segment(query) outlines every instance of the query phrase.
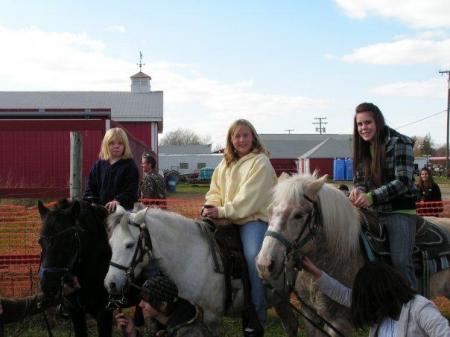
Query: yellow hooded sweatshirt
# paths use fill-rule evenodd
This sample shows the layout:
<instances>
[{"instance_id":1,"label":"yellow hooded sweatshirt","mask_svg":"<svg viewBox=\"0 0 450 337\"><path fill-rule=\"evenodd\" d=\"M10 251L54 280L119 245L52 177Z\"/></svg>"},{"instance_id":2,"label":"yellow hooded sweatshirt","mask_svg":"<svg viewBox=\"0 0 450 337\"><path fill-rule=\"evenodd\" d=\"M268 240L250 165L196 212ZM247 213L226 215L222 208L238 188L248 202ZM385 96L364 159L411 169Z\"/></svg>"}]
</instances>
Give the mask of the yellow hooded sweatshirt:
<instances>
[{"instance_id":1,"label":"yellow hooded sweatshirt","mask_svg":"<svg viewBox=\"0 0 450 337\"><path fill-rule=\"evenodd\" d=\"M216 168L213 173L209 192L206 195L206 204L218 206L219 218L226 218L236 224L242 224L259 219L268 223L268 207L271 200L271 191L277 181L277 177L268 157L264 154L249 153L227 167L225 160L223 159Z\"/></svg>"}]
</instances>

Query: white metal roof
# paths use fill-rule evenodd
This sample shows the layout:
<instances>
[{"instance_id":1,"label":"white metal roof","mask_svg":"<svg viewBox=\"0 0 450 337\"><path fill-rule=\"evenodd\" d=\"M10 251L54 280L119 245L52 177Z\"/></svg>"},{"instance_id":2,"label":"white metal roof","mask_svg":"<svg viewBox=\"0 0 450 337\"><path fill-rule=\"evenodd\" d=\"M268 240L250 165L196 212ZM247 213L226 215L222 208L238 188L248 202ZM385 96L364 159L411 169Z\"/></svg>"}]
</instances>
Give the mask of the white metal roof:
<instances>
[{"instance_id":1,"label":"white metal roof","mask_svg":"<svg viewBox=\"0 0 450 337\"><path fill-rule=\"evenodd\" d=\"M338 139L330 137L326 139L316 146L308 151L301 155L300 158L327 158L348 157L352 157L352 147L351 138L343 139Z\"/></svg>"},{"instance_id":2,"label":"white metal roof","mask_svg":"<svg viewBox=\"0 0 450 337\"><path fill-rule=\"evenodd\" d=\"M260 137L271 154L271 158L299 158L306 154L311 154L307 157L321 158L336 157L347 157L351 156L351 143L352 135L348 134L265 134L260 134ZM315 152L322 147L318 145L328 144L331 143L319 152ZM324 149L331 149L329 151Z\"/></svg>"},{"instance_id":3,"label":"white metal roof","mask_svg":"<svg viewBox=\"0 0 450 337\"><path fill-rule=\"evenodd\" d=\"M113 91L109 92L91 91L40 91L38 92L0 91L0 108L22 109L31 108L61 109L68 108L111 108L111 118L116 121L136 121L159 122L163 121L163 91L153 91L146 93L137 93Z\"/></svg>"}]
</instances>

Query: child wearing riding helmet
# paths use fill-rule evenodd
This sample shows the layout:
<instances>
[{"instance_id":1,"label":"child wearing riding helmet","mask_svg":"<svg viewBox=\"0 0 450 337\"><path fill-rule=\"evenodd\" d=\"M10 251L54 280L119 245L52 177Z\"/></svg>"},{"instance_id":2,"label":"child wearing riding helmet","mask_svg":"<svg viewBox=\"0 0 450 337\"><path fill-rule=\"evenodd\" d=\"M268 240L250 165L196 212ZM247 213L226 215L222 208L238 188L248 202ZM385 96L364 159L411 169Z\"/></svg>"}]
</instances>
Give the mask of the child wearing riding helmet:
<instances>
[{"instance_id":1,"label":"child wearing riding helmet","mask_svg":"<svg viewBox=\"0 0 450 337\"><path fill-rule=\"evenodd\" d=\"M252 301L262 327L266 322L266 307L264 286L257 272L255 259L262 245L268 222L268 208L271 197L271 191L277 181L277 177L268 157L268 152L263 145L253 125L245 119L239 119L232 123L227 134L224 158L213 172L210 188L206 195L205 207L202 211L202 216L214 218L225 218L238 225L244 252L250 275ZM243 331L250 336L254 336L254 330L251 326Z\"/></svg>"},{"instance_id":2,"label":"child wearing riding helmet","mask_svg":"<svg viewBox=\"0 0 450 337\"><path fill-rule=\"evenodd\" d=\"M134 204L138 198L139 172L132 155L127 136L124 130L120 128L113 128L108 130L105 134L102 142L98 160L91 169L89 176L88 185L84 195L83 199L104 205L110 213L115 211L116 207L120 205L126 209L132 209Z\"/></svg>"},{"instance_id":3,"label":"child wearing riding helmet","mask_svg":"<svg viewBox=\"0 0 450 337\"><path fill-rule=\"evenodd\" d=\"M354 187L350 193L350 199L356 207L374 209L378 214L388 233L392 264L403 274L413 288L417 286L412 259L416 228L415 206L416 198L416 192L414 176L414 165L413 142L410 138L399 133L386 125L383 115L378 107L371 103L361 103L356 108L354 119L353 144Z\"/></svg>"}]
</instances>

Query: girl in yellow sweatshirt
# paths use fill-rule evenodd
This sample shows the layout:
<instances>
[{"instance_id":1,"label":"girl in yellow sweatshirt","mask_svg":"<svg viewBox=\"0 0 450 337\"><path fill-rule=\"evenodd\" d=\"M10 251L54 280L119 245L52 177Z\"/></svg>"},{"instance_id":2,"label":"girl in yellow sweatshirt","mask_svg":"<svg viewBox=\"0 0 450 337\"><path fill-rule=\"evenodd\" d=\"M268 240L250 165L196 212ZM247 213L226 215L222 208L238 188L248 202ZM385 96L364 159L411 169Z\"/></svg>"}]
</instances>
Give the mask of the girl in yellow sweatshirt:
<instances>
[{"instance_id":1,"label":"girl in yellow sweatshirt","mask_svg":"<svg viewBox=\"0 0 450 337\"><path fill-rule=\"evenodd\" d=\"M203 209L202 216L229 219L232 223L240 225L240 234L245 256L249 270L252 290L252 298L260 323L264 326L266 319L264 288L256 269L255 258L261 247L267 227L268 217L268 207L271 197L271 189L275 186L277 179L275 172L268 158L268 152L262 144L254 127L248 120L240 119L232 123L227 133L226 146L224 153L224 158L213 173L209 192L206 195L206 205L214 206Z\"/></svg>"}]
</instances>

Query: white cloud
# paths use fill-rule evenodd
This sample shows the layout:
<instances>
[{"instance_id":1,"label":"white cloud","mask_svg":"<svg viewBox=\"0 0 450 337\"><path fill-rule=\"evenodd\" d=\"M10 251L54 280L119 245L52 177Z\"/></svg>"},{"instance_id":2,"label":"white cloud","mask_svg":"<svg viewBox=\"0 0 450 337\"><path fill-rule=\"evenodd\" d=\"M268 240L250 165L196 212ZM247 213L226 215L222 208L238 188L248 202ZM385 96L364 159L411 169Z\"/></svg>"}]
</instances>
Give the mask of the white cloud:
<instances>
[{"instance_id":1,"label":"white cloud","mask_svg":"<svg viewBox=\"0 0 450 337\"><path fill-rule=\"evenodd\" d=\"M126 30L125 26L121 25L112 25L104 28L105 31L110 32L115 32L124 33Z\"/></svg>"},{"instance_id":2,"label":"white cloud","mask_svg":"<svg viewBox=\"0 0 450 337\"><path fill-rule=\"evenodd\" d=\"M431 28L450 27L450 1L446 0L334 0L336 4L344 10L348 16L358 19L363 19L371 15L399 20L414 28Z\"/></svg>"},{"instance_id":3,"label":"white cloud","mask_svg":"<svg viewBox=\"0 0 450 337\"><path fill-rule=\"evenodd\" d=\"M383 96L408 97L419 98L445 98L447 95L445 78L440 79L434 79L422 81L399 82L382 85L371 89L370 91L371 93Z\"/></svg>"},{"instance_id":4,"label":"white cloud","mask_svg":"<svg viewBox=\"0 0 450 337\"><path fill-rule=\"evenodd\" d=\"M290 96L259 92L254 89L252 81L244 80L234 83L226 83L206 78L196 67L186 64L149 63L143 70L152 76L152 89L164 91L165 111L164 129L168 131L181 127L190 127L202 133L212 134L214 142L221 143L225 137L226 128L235 118L249 118L261 132L281 132L294 124L303 125L305 116L310 117L312 112L326 105L326 101L299 96ZM106 90L129 91L129 76L137 70L134 63L110 57L105 54L103 43L84 34L62 33L50 33L34 28L16 30L0 27L0 44L2 48L0 55L0 64L7 65L0 68L0 90Z\"/></svg>"},{"instance_id":5,"label":"white cloud","mask_svg":"<svg viewBox=\"0 0 450 337\"><path fill-rule=\"evenodd\" d=\"M84 34L60 33L52 33L44 32L36 28L31 28L16 30L0 27L0 42L3 51L0 55L0 64L6 65L0 68L0 90L88 90L116 90L126 82L127 71L130 67L129 63L119 60L106 57L103 52L104 46L102 42L95 40Z\"/></svg>"},{"instance_id":6,"label":"white cloud","mask_svg":"<svg viewBox=\"0 0 450 337\"><path fill-rule=\"evenodd\" d=\"M436 63L442 66L447 66L450 62L448 55L450 55L450 39L434 40L418 37L420 38L404 38L393 42L379 43L358 48L351 53L338 58L346 63L364 63L382 65L386 65L428 63Z\"/></svg>"}]
</instances>

